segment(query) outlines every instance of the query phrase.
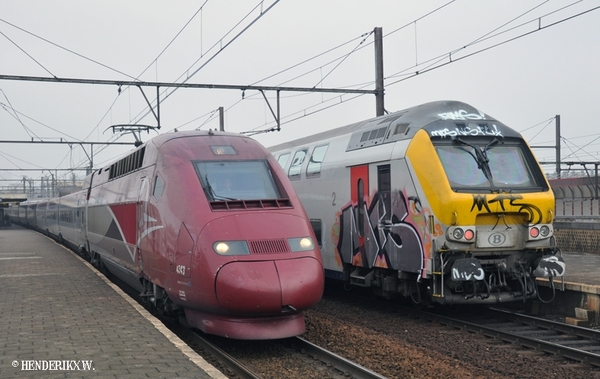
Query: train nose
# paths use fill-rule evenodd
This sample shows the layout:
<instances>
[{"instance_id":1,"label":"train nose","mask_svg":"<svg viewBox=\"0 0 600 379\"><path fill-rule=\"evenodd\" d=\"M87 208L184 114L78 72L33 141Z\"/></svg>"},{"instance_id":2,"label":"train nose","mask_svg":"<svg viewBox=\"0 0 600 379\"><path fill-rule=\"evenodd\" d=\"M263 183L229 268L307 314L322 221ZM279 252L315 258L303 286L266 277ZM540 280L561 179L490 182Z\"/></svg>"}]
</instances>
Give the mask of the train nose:
<instances>
[{"instance_id":1,"label":"train nose","mask_svg":"<svg viewBox=\"0 0 600 379\"><path fill-rule=\"evenodd\" d=\"M221 307L228 312L250 314L262 314L269 313L276 314L305 309L312 306L318 302L322 296L323 286L322 266L317 259L310 257L302 257L297 259L266 261L239 261L231 262L223 266L216 277L216 296Z\"/></svg>"}]
</instances>

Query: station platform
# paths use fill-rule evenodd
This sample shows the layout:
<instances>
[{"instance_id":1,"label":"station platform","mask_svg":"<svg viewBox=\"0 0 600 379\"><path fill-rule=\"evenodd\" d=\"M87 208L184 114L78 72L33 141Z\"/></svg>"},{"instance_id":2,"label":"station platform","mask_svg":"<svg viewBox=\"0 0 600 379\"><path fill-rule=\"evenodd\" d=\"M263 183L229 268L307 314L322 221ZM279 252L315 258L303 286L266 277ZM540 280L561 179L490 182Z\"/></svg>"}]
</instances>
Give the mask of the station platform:
<instances>
[{"instance_id":1,"label":"station platform","mask_svg":"<svg viewBox=\"0 0 600 379\"><path fill-rule=\"evenodd\" d=\"M160 322L89 264L69 250L39 233L14 225L0 229L0 333L0 378L170 378L226 378L223 374L197 354Z\"/></svg>"},{"instance_id":2,"label":"station platform","mask_svg":"<svg viewBox=\"0 0 600 379\"><path fill-rule=\"evenodd\" d=\"M600 254L581 253L571 252L563 252L562 255L566 265L564 280L564 290L600 295ZM545 278L539 278L538 283L544 286L549 286L549 281ZM554 278L554 284L557 288L562 287L562 281L558 278Z\"/></svg>"}]
</instances>

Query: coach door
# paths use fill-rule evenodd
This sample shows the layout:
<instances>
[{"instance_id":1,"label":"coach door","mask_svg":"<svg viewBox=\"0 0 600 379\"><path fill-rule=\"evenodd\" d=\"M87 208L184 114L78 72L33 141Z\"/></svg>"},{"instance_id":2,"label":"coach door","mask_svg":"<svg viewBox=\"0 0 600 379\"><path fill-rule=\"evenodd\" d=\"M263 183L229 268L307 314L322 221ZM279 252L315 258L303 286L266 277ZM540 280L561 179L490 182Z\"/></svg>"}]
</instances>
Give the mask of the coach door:
<instances>
[{"instance_id":1,"label":"coach door","mask_svg":"<svg viewBox=\"0 0 600 379\"><path fill-rule=\"evenodd\" d=\"M353 215L352 240L353 250L352 248L351 262L353 266L369 267L368 252L369 245L368 238L371 234L369 231L368 208L369 180L369 170L367 165L351 167L351 202L354 210Z\"/></svg>"},{"instance_id":2,"label":"coach door","mask_svg":"<svg viewBox=\"0 0 600 379\"><path fill-rule=\"evenodd\" d=\"M392 220L391 181L391 173L390 164L377 166L377 191L372 200L370 214L371 223L374 227L377 240L377 251L376 256L373 262L373 266L384 268L390 268L390 259L386 248L389 243L393 220Z\"/></svg>"},{"instance_id":3,"label":"coach door","mask_svg":"<svg viewBox=\"0 0 600 379\"><path fill-rule=\"evenodd\" d=\"M140 184L140 188L137 201L136 211L137 215L136 220L137 220L136 235L136 243L135 247L136 251L137 259L143 271L143 264L142 249L140 245L142 245L146 239L142 238L145 237L143 234L148 227L148 210L147 210L149 198L149 185L147 177L142 177Z\"/></svg>"}]
</instances>

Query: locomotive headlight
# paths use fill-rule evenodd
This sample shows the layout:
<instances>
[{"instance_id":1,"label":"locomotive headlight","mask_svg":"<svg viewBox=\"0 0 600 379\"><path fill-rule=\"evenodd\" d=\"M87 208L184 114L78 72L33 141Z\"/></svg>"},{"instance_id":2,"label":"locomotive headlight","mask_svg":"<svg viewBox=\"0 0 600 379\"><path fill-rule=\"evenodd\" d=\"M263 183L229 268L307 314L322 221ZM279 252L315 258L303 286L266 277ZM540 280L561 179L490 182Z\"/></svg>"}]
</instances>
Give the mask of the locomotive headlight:
<instances>
[{"instance_id":1,"label":"locomotive headlight","mask_svg":"<svg viewBox=\"0 0 600 379\"><path fill-rule=\"evenodd\" d=\"M292 238L288 239L288 242L293 253L294 252L307 251L314 250L315 246L313 241L312 238L308 237L304 237L300 238Z\"/></svg>"},{"instance_id":2,"label":"locomotive headlight","mask_svg":"<svg viewBox=\"0 0 600 379\"><path fill-rule=\"evenodd\" d=\"M456 228L452 233L453 238L457 240L459 240L463 237L464 233L462 229L460 228Z\"/></svg>"},{"instance_id":3,"label":"locomotive headlight","mask_svg":"<svg viewBox=\"0 0 600 379\"><path fill-rule=\"evenodd\" d=\"M218 241L213 244L213 249L217 254L230 256L233 255L251 255L247 243L244 241Z\"/></svg>"},{"instance_id":4,"label":"locomotive headlight","mask_svg":"<svg viewBox=\"0 0 600 379\"><path fill-rule=\"evenodd\" d=\"M447 239L451 241L466 243L472 243L475 238L476 234L476 228L473 226L463 226L461 227L450 227L447 232Z\"/></svg>"},{"instance_id":5,"label":"locomotive headlight","mask_svg":"<svg viewBox=\"0 0 600 379\"><path fill-rule=\"evenodd\" d=\"M543 239L548 238L552 235L553 231L552 226L547 224L540 224L542 225L533 226L529 226L529 236L528 240L530 241Z\"/></svg>"}]
</instances>

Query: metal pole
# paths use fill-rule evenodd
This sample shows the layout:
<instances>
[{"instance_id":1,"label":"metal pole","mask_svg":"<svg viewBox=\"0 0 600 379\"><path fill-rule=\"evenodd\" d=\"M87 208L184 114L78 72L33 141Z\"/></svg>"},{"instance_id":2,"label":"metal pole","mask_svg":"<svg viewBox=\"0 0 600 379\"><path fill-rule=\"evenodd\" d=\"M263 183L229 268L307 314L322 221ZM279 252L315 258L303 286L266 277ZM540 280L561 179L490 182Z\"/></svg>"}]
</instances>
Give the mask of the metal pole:
<instances>
[{"instance_id":1,"label":"metal pole","mask_svg":"<svg viewBox=\"0 0 600 379\"><path fill-rule=\"evenodd\" d=\"M384 84L383 61L383 49L382 28L377 26L374 30L375 61L375 68L376 110L376 116L380 116L384 115L385 110L384 105Z\"/></svg>"},{"instance_id":2,"label":"metal pole","mask_svg":"<svg viewBox=\"0 0 600 379\"><path fill-rule=\"evenodd\" d=\"M223 131L224 131L224 109L223 107L219 107L218 109L219 111L220 129L218 130Z\"/></svg>"},{"instance_id":3,"label":"metal pole","mask_svg":"<svg viewBox=\"0 0 600 379\"><path fill-rule=\"evenodd\" d=\"M159 129L161 128L160 117L160 107L159 90L159 86L156 87L157 105L157 113L156 117L157 121L157 128Z\"/></svg>"},{"instance_id":4,"label":"metal pole","mask_svg":"<svg viewBox=\"0 0 600 379\"><path fill-rule=\"evenodd\" d=\"M598 163L597 163L593 166L596 166L594 171L596 171L596 182L594 186L594 199L598 200Z\"/></svg>"},{"instance_id":5,"label":"metal pole","mask_svg":"<svg viewBox=\"0 0 600 379\"><path fill-rule=\"evenodd\" d=\"M280 126L281 124L280 119L281 121L280 114L280 91L278 91L276 92L277 96L277 131L280 131Z\"/></svg>"},{"instance_id":6,"label":"metal pole","mask_svg":"<svg viewBox=\"0 0 600 379\"><path fill-rule=\"evenodd\" d=\"M557 178L561 179L561 161L560 140L560 115L556 115L555 117L556 141L556 166Z\"/></svg>"}]
</instances>

